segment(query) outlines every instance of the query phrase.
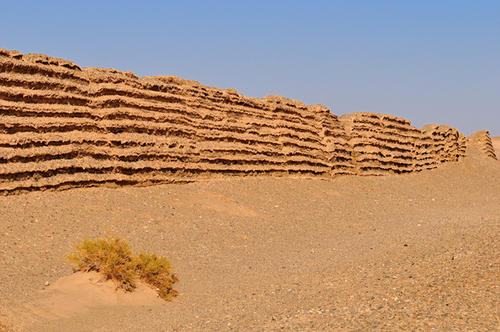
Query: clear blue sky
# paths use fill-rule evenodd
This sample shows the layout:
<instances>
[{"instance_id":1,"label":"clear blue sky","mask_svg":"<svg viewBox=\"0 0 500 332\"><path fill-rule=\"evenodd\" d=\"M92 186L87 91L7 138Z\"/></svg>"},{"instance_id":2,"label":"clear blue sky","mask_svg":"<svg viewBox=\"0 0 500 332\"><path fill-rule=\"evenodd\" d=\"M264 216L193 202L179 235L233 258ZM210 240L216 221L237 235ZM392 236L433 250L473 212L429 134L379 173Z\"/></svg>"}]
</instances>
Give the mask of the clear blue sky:
<instances>
[{"instance_id":1,"label":"clear blue sky","mask_svg":"<svg viewBox=\"0 0 500 332\"><path fill-rule=\"evenodd\" d=\"M407 118L418 127L428 123L450 124L467 134L483 129L490 129L493 135L500 135L500 1L462 0L405 1L357 0L335 1L189 1L6 1L2 3L0 17L0 47L19 50L24 53L43 53L72 60L82 66L110 67L134 72L139 75L176 75L221 88L234 88L247 96L260 97L270 94L278 94L312 104L325 104L337 115L358 111L369 111L392 114Z\"/></svg>"}]
</instances>

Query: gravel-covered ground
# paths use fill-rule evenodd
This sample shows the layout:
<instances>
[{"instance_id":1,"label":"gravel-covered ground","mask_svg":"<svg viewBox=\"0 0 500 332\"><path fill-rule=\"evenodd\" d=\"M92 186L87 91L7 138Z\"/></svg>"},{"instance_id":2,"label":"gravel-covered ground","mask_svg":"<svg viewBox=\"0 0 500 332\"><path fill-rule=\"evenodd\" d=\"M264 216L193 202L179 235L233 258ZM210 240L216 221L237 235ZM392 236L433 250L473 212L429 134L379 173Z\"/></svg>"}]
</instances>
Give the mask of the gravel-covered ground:
<instances>
[{"instance_id":1,"label":"gravel-covered ground","mask_svg":"<svg viewBox=\"0 0 500 332\"><path fill-rule=\"evenodd\" d=\"M446 165L439 169L411 175L361 178L341 177L331 180L296 178L234 178L194 184L110 189L80 189L57 192L42 192L0 197L0 318L28 331L144 331L239 330L243 331L304 330L316 331L357 330L486 331L500 329L500 161L470 159L456 165ZM65 257L77 240L106 234L116 235L128 240L135 251L151 251L170 257L181 282L176 286L181 294L170 303L141 306L91 306L84 312L62 317L33 311L29 305L36 304L45 285L73 272Z\"/></svg>"}]
</instances>

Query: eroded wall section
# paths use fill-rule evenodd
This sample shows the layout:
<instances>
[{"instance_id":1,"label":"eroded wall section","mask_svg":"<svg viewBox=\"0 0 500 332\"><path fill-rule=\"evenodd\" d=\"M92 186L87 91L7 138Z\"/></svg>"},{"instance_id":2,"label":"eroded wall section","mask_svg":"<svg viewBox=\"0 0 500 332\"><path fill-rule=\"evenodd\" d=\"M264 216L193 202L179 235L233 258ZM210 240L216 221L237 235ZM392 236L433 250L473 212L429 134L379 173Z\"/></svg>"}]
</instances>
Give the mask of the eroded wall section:
<instances>
[{"instance_id":1,"label":"eroded wall section","mask_svg":"<svg viewBox=\"0 0 500 332\"><path fill-rule=\"evenodd\" d=\"M39 55L26 55L0 49L0 194L21 191L112 184L116 185L185 182L226 175L278 175L303 174L329 177L337 175L379 175L389 173L404 173L437 167L440 163L457 160L465 154L465 137L452 128L441 126L417 129L406 120L387 115L360 113L338 117L321 105L308 106L300 102L276 96L261 98L248 98L231 89L223 90L204 86L196 82L173 77L137 77L132 73L100 68L81 68L70 61Z\"/></svg>"},{"instance_id":2,"label":"eroded wall section","mask_svg":"<svg viewBox=\"0 0 500 332\"><path fill-rule=\"evenodd\" d=\"M470 136L468 140L468 147L467 145L468 154L471 154L479 152L484 156L495 159L497 158L493 144L488 130L484 130L475 133Z\"/></svg>"}]
</instances>

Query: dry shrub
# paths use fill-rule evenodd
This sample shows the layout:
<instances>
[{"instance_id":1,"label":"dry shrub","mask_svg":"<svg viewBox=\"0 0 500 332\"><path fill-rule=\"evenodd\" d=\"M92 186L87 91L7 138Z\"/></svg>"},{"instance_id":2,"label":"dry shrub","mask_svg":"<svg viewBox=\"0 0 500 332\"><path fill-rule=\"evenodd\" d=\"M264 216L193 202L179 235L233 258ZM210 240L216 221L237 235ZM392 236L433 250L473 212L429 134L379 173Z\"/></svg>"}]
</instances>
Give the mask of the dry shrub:
<instances>
[{"instance_id":1,"label":"dry shrub","mask_svg":"<svg viewBox=\"0 0 500 332\"><path fill-rule=\"evenodd\" d=\"M85 239L82 244L76 246L76 251L68 256L68 259L76 265L77 270L86 272L93 271L97 271L104 275L106 279L110 279L116 282L120 288L130 291L135 288L135 284L134 257L128 245L125 241L118 239L109 240L104 238L98 238L95 240Z\"/></svg>"},{"instance_id":2,"label":"dry shrub","mask_svg":"<svg viewBox=\"0 0 500 332\"><path fill-rule=\"evenodd\" d=\"M177 292L171 288L173 284L179 280L176 275L171 273L172 268L170 263L165 257L159 257L154 254L149 254L141 253L136 260L136 271L138 271L140 278L145 282L156 288L160 296L165 299L169 299L177 294Z\"/></svg>"},{"instance_id":3,"label":"dry shrub","mask_svg":"<svg viewBox=\"0 0 500 332\"><path fill-rule=\"evenodd\" d=\"M133 254L127 242L118 238L112 239L98 238L94 240L85 239L82 244L76 245L76 251L68 255L68 259L76 265L76 270L81 271L95 271L103 274L106 279L116 281L117 287L131 292L136 286L136 281L139 279L152 286L156 289L160 297L167 300L174 296L178 293L172 288L174 283L178 281L176 275L172 273L172 268L170 262L164 257L158 256L155 254L148 254L142 253L138 255Z\"/></svg>"}]
</instances>

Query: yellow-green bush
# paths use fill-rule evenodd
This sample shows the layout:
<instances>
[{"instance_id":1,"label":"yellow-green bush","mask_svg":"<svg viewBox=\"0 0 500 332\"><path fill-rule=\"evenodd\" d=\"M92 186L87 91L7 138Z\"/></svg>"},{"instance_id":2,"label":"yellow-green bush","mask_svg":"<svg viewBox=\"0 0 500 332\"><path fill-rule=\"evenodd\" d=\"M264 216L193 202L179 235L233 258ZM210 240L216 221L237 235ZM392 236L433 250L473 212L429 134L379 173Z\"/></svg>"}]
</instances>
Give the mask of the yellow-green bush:
<instances>
[{"instance_id":1,"label":"yellow-green bush","mask_svg":"<svg viewBox=\"0 0 500 332\"><path fill-rule=\"evenodd\" d=\"M152 286L158 291L159 296L166 300L178 294L172 287L174 283L178 281L176 275L172 273L172 268L170 263L166 258L152 254L142 253L138 255L134 255L126 241L117 238L113 239L98 238L94 240L85 239L82 244L76 245L76 251L67 256L69 260L76 265L76 269L80 271L96 271L104 275L105 279L110 279L116 282L118 287L128 291L133 290L136 286L136 281L139 279Z\"/></svg>"},{"instance_id":2,"label":"yellow-green bush","mask_svg":"<svg viewBox=\"0 0 500 332\"><path fill-rule=\"evenodd\" d=\"M157 289L160 296L166 300L177 294L177 292L171 288L173 284L179 280L176 275L171 273L172 268L170 262L164 257L159 257L154 254L149 254L141 253L136 260L136 270L142 280Z\"/></svg>"}]
</instances>

